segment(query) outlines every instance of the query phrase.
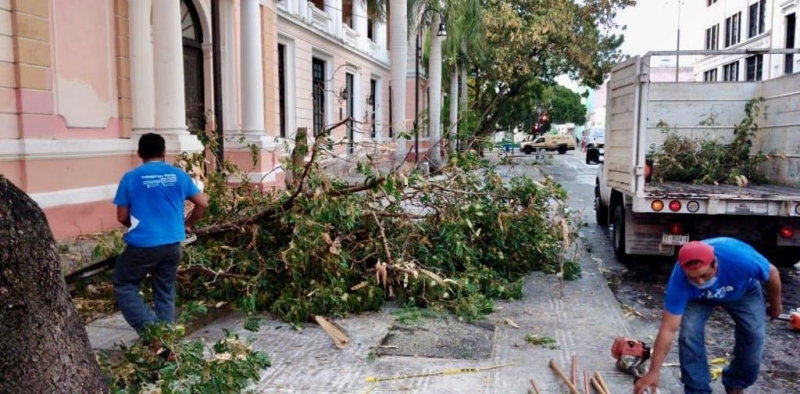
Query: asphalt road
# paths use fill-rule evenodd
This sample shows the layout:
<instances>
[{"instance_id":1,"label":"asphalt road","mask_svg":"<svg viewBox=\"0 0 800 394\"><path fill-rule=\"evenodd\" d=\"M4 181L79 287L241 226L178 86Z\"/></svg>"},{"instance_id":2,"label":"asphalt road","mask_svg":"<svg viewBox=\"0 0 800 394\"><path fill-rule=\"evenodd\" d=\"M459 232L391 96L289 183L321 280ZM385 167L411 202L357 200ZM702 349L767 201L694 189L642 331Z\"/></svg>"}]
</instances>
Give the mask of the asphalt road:
<instances>
[{"instance_id":1,"label":"asphalt road","mask_svg":"<svg viewBox=\"0 0 800 394\"><path fill-rule=\"evenodd\" d=\"M645 342L652 344L658 329L662 310L664 289L674 262L672 259L654 258L639 258L627 266L614 259L609 231L597 225L593 206L595 177L597 166L586 165L582 152L569 152L563 155L554 154L548 164L540 166L541 170L562 184L569 194L571 208L577 211L582 221L581 234L586 253L600 266L617 298L635 330ZM800 393L800 334L790 330L786 322L775 321L768 324L768 338L760 379L747 393ZM733 322L724 311L715 311L706 329L707 347L710 358L729 356L733 346ZM800 307L800 266L781 270L783 286L783 301L785 309ZM677 345L673 345L667 364L677 364ZM665 373L679 374L677 366L664 368ZM520 162L534 160L529 155L516 158Z\"/></svg>"}]
</instances>

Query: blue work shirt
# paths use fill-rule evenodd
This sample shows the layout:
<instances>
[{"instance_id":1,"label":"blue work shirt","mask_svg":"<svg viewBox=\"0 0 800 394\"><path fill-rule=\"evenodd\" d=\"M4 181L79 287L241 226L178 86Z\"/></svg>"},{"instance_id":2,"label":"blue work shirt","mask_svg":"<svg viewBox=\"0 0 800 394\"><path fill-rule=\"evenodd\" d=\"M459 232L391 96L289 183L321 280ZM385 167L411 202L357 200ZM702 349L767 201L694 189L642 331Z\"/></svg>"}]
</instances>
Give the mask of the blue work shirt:
<instances>
[{"instance_id":1,"label":"blue work shirt","mask_svg":"<svg viewBox=\"0 0 800 394\"><path fill-rule=\"evenodd\" d=\"M118 206L130 208L131 225L124 237L124 241L129 245L137 247L151 247L181 242L186 238L184 223L184 201L201 192L185 171L162 161L151 161L143 164L125 174L120 181L113 203Z\"/></svg>"},{"instance_id":2,"label":"blue work shirt","mask_svg":"<svg viewBox=\"0 0 800 394\"><path fill-rule=\"evenodd\" d=\"M756 281L766 282L769 278L770 266L768 260L749 245L741 241L727 237L720 237L703 240L706 244L713 246L718 268L717 281L711 288L702 290L693 286L689 281L680 265L676 263L666 288L665 301L665 310L674 315L682 315L689 301L721 302L735 300L741 297L750 286Z\"/></svg>"}]
</instances>

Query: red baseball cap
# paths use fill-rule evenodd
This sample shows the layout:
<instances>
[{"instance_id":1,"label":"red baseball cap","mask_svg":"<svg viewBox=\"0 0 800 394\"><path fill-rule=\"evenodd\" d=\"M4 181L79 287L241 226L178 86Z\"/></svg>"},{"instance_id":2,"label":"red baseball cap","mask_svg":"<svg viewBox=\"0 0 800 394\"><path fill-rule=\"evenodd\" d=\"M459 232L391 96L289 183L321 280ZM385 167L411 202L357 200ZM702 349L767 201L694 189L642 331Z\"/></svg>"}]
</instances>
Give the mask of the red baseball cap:
<instances>
[{"instance_id":1,"label":"red baseball cap","mask_svg":"<svg viewBox=\"0 0 800 394\"><path fill-rule=\"evenodd\" d=\"M713 246L707 244L701 241L691 241L681 247L678 253L678 262L684 270L695 270L709 265L715 258ZM698 263L688 264L691 262L700 262Z\"/></svg>"}]
</instances>

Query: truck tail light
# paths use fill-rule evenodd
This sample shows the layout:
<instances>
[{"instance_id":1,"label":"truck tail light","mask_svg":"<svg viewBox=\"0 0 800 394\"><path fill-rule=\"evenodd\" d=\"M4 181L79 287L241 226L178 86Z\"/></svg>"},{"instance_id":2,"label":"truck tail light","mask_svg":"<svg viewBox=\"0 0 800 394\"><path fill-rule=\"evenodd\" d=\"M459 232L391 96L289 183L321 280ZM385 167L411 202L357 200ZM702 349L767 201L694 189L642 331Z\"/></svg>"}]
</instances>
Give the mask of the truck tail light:
<instances>
[{"instance_id":1,"label":"truck tail light","mask_svg":"<svg viewBox=\"0 0 800 394\"><path fill-rule=\"evenodd\" d=\"M785 225L780 228L779 233L780 236L785 239L792 238L794 234L794 228L786 225Z\"/></svg>"},{"instance_id":2,"label":"truck tail light","mask_svg":"<svg viewBox=\"0 0 800 394\"><path fill-rule=\"evenodd\" d=\"M700 204L696 201L692 200L687 203L686 207L688 211L693 213L698 211L700 207Z\"/></svg>"},{"instance_id":3,"label":"truck tail light","mask_svg":"<svg viewBox=\"0 0 800 394\"><path fill-rule=\"evenodd\" d=\"M799 215L800 215L800 204L797 204L795 207L795 213Z\"/></svg>"},{"instance_id":4,"label":"truck tail light","mask_svg":"<svg viewBox=\"0 0 800 394\"><path fill-rule=\"evenodd\" d=\"M670 234L677 235L682 234L684 231L683 225L679 223L674 223L669 226L669 230Z\"/></svg>"},{"instance_id":5,"label":"truck tail light","mask_svg":"<svg viewBox=\"0 0 800 394\"><path fill-rule=\"evenodd\" d=\"M669 203L669 209L674 212L676 212L680 211L682 205L680 201L676 200L674 200Z\"/></svg>"},{"instance_id":6,"label":"truck tail light","mask_svg":"<svg viewBox=\"0 0 800 394\"><path fill-rule=\"evenodd\" d=\"M651 209L656 212L658 212L662 211L664 207L664 203L660 200L655 200L651 202Z\"/></svg>"}]
</instances>

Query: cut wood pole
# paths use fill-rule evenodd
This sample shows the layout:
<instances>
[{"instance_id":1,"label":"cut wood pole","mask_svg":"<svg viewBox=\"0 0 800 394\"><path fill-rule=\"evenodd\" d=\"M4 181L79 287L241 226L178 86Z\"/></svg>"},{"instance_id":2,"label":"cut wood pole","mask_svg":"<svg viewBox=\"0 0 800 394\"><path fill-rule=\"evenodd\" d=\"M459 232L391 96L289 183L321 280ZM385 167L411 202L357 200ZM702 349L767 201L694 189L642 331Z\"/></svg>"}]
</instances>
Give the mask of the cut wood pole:
<instances>
[{"instance_id":1,"label":"cut wood pole","mask_svg":"<svg viewBox=\"0 0 800 394\"><path fill-rule=\"evenodd\" d=\"M585 369L583 372L583 376L584 390L585 394L591 394L590 387L588 372Z\"/></svg>"},{"instance_id":2,"label":"cut wood pole","mask_svg":"<svg viewBox=\"0 0 800 394\"><path fill-rule=\"evenodd\" d=\"M537 394L541 394L541 393L534 379L532 378L530 381L533 388L534 393Z\"/></svg>"},{"instance_id":3,"label":"cut wood pole","mask_svg":"<svg viewBox=\"0 0 800 394\"><path fill-rule=\"evenodd\" d=\"M553 359L551 359L549 363L551 368L564 382L570 390L570 394L580 394L577 388L569 379Z\"/></svg>"},{"instance_id":4,"label":"cut wood pole","mask_svg":"<svg viewBox=\"0 0 800 394\"><path fill-rule=\"evenodd\" d=\"M602 387L605 393L609 393L609 390L607 385L599 371L596 371L594 376Z\"/></svg>"},{"instance_id":5,"label":"cut wood pole","mask_svg":"<svg viewBox=\"0 0 800 394\"><path fill-rule=\"evenodd\" d=\"M321 316L318 315L314 317L316 321L320 326L332 339L334 343L339 349L343 349L345 347L349 344L350 340L349 336L339 327L333 323Z\"/></svg>"},{"instance_id":6,"label":"cut wood pole","mask_svg":"<svg viewBox=\"0 0 800 394\"><path fill-rule=\"evenodd\" d=\"M577 356L573 354L571 358L571 380L572 384L576 387L578 386L577 379L578 381L577 374L578 376L577 361Z\"/></svg>"},{"instance_id":7,"label":"cut wood pole","mask_svg":"<svg viewBox=\"0 0 800 394\"><path fill-rule=\"evenodd\" d=\"M609 394L598 381L595 377L591 377L590 380L591 384L594 388L599 394Z\"/></svg>"}]
</instances>

